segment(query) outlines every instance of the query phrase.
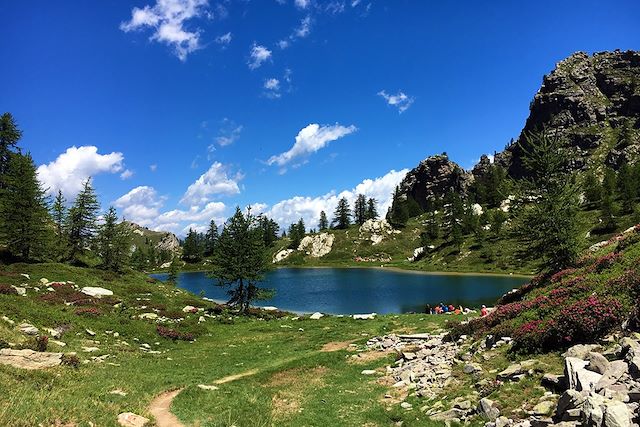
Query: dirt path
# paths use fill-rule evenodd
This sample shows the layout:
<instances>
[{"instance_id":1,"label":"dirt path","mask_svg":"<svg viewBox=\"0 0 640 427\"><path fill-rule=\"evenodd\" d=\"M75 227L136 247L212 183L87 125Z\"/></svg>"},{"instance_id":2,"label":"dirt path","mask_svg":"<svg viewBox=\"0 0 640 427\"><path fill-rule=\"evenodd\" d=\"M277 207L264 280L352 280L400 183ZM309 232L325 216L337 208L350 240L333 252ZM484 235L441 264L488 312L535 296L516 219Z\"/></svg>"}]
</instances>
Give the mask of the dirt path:
<instances>
[{"instance_id":1,"label":"dirt path","mask_svg":"<svg viewBox=\"0 0 640 427\"><path fill-rule=\"evenodd\" d=\"M170 407L173 400L183 389L177 389L179 390L167 391L157 396L151 403L149 407L149 411L155 419L157 427L184 427L184 425L179 421L177 417L170 412Z\"/></svg>"},{"instance_id":2,"label":"dirt path","mask_svg":"<svg viewBox=\"0 0 640 427\"><path fill-rule=\"evenodd\" d=\"M155 418L157 427L185 427L170 411L171 404L173 400L183 389L172 390L165 392L157 396L151 403L149 407L149 411ZM229 383L243 378L255 375L260 372L260 369L255 368L245 371L224 377L214 381L213 384L217 385ZM332 342L325 344L321 350L311 353L330 352L337 351L346 349L352 341L341 342ZM309 357L308 353L306 356L289 358L281 361L277 365L284 365L290 363L303 357Z\"/></svg>"}]
</instances>

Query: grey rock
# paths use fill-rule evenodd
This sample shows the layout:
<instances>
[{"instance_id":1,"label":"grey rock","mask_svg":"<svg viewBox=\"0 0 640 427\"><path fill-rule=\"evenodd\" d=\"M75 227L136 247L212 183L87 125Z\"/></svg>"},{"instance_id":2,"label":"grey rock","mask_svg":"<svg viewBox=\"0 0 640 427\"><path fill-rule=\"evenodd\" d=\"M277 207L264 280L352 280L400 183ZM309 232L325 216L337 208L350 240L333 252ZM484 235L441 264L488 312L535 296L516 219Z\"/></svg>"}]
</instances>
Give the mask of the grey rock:
<instances>
[{"instance_id":1,"label":"grey rock","mask_svg":"<svg viewBox=\"0 0 640 427\"><path fill-rule=\"evenodd\" d=\"M36 352L29 349L17 350L4 348L0 350L0 364L9 365L18 368L33 370L54 367L60 365L62 360L62 353Z\"/></svg>"},{"instance_id":2,"label":"grey rock","mask_svg":"<svg viewBox=\"0 0 640 427\"><path fill-rule=\"evenodd\" d=\"M609 367L609 362L602 354L595 352L590 352L587 356L586 360L589 362L587 369L600 374L604 374Z\"/></svg>"},{"instance_id":3,"label":"grey rock","mask_svg":"<svg viewBox=\"0 0 640 427\"><path fill-rule=\"evenodd\" d=\"M621 360L609 362L608 369L604 373L603 377L600 379L596 385L595 390L598 391L603 389L609 387L617 382L624 375L628 373L628 364Z\"/></svg>"},{"instance_id":4,"label":"grey rock","mask_svg":"<svg viewBox=\"0 0 640 427\"><path fill-rule=\"evenodd\" d=\"M39 331L39 329L32 325L28 323L21 323L18 327L21 333L26 334L24 335L29 335L33 336L38 335Z\"/></svg>"},{"instance_id":5,"label":"grey rock","mask_svg":"<svg viewBox=\"0 0 640 427\"><path fill-rule=\"evenodd\" d=\"M551 401L543 401L534 406L533 411L534 415L549 415L553 412L555 405L555 403Z\"/></svg>"},{"instance_id":6,"label":"grey rock","mask_svg":"<svg viewBox=\"0 0 640 427\"><path fill-rule=\"evenodd\" d=\"M599 382L602 377L603 376L595 372L589 371L585 368L589 363L579 358L571 357L565 357L565 376L568 380L568 384L569 388L580 391L584 390L589 391L595 389L595 385Z\"/></svg>"},{"instance_id":7,"label":"grey rock","mask_svg":"<svg viewBox=\"0 0 640 427\"><path fill-rule=\"evenodd\" d=\"M589 353L601 347L596 344L579 344L569 348L563 356L568 357L578 358L583 360L587 360Z\"/></svg>"},{"instance_id":8,"label":"grey rock","mask_svg":"<svg viewBox=\"0 0 640 427\"><path fill-rule=\"evenodd\" d=\"M585 400L585 396L579 392L573 389L569 389L562 394L559 399L557 404L556 411L556 416L560 419L564 419L563 416L567 411L575 409L581 407Z\"/></svg>"},{"instance_id":9,"label":"grey rock","mask_svg":"<svg viewBox=\"0 0 640 427\"><path fill-rule=\"evenodd\" d=\"M614 401L607 404L605 408L603 423L603 427L630 427L631 423L632 415L627 407L624 403L618 401Z\"/></svg>"},{"instance_id":10,"label":"grey rock","mask_svg":"<svg viewBox=\"0 0 640 427\"><path fill-rule=\"evenodd\" d=\"M495 407L495 403L491 400L486 398L482 398L479 402L477 410L479 414L487 418L492 421L495 421L499 417L500 413L499 408Z\"/></svg>"},{"instance_id":11,"label":"grey rock","mask_svg":"<svg viewBox=\"0 0 640 427\"><path fill-rule=\"evenodd\" d=\"M584 403L581 409L581 420L584 426L595 427L599 427L603 424L604 414L602 408L605 399L600 396L592 394L586 398Z\"/></svg>"},{"instance_id":12,"label":"grey rock","mask_svg":"<svg viewBox=\"0 0 640 427\"><path fill-rule=\"evenodd\" d=\"M449 410L435 414L430 416L431 420L436 421L440 421L445 422L450 421L458 421L466 415L465 411L458 409L454 408Z\"/></svg>"},{"instance_id":13,"label":"grey rock","mask_svg":"<svg viewBox=\"0 0 640 427\"><path fill-rule=\"evenodd\" d=\"M473 363L469 363L464 366L463 371L466 374L473 374L477 373L482 372L482 367L478 364Z\"/></svg>"}]
</instances>

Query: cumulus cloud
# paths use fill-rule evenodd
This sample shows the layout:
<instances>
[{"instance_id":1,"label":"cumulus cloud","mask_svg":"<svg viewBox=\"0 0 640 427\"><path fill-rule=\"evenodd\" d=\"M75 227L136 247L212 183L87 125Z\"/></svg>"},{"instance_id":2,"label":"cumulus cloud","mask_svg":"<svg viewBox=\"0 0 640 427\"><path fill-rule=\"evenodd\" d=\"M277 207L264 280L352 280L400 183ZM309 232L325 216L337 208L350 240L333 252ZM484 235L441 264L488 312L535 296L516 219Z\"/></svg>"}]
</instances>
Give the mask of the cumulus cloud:
<instances>
[{"instance_id":1,"label":"cumulus cloud","mask_svg":"<svg viewBox=\"0 0 640 427\"><path fill-rule=\"evenodd\" d=\"M209 202L211 197L217 195L232 195L240 193L238 183L242 178L240 172L230 177L228 167L219 162L214 162L209 169L190 185L180 201L181 203L192 206L198 206Z\"/></svg>"},{"instance_id":2,"label":"cumulus cloud","mask_svg":"<svg viewBox=\"0 0 640 427\"><path fill-rule=\"evenodd\" d=\"M114 206L121 209L124 217L128 220L143 226L152 226L159 215L159 211L163 205L166 198L159 196L153 187L145 186L139 186L134 188L130 191L113 202Z\"/></svg>"},{"instance_id":3,"label":"cumulus cloud","mask_svg":"<svg viewBox=\"0 0 640 427\"><path fill-rule=\"evenodd\" d=\"M272 55L272 51L264 46L254 43L251 48L250 55L250 59L248 63L249 69L256 69L260 67L264 62L270 59Z\"/></svg>"},{"instance_id":4,"label":"cumulus cloud","mask_svg":"<svg viewBox=\"0 0 640 427\"><path fill-rule=\"evenodd\" d=\"M295 0L294 2L296 6L297 7L301 9L306 9L310 6L311 2L310 0Z\"/></svg>"},{"instance_id":5,"label":"cumulus cloud","mask_svg":"<svg viewBox=\"0 0 640 427\"><path fill-rule=\"evenodd\" d=\"M389 94L383 90L377 93L387 102L388 106L389 105L397 108L400 114L407 110L414 102L414 98L407 95L401 91L394 95Z\"/></svg>"},{"instance_id":6,"label":"cumulus cloud","mask_svg":"<svg viewBox=\"0 0 640 427\"><path fill-rule=\"evenodd\" d=\"M232 39L232 33L230 32L226 32L228 33L219 36L215 38L216 43L217 43L223 47L225 47L229 45Z\"/></svg>"},{"instance_id":7,"label":"cumulus cloud","mask_svg":"<svg viewBox=\"0 0 640 427\"><path fill-rule=\"evenodd\" d=\"M278 90L280 87L280 83L278 79L276 78L270 78L265 81L264 86L265 89L274 90Z\"/></svg>"},{"instance_id":8,"label":"cumulus cloud","mask_svg":"<svg viewBox=\"0 0 640 427\"><path fill-rule=\"evenodd\" d=\"M322 210L331 218L339 200L345 196L352 207L358 194L363 194L368 198L375 198L378 202L378 211L381 216L385 215L392 202L392 195L396 186L400 183L407 173L408 169L398 171L392 170L383 176L373 179L365 179L351 190L347 190L337 193L333 191L317 197L298 196L283 200L273 205L265 214L276 221L282 227L286 227L302 218L307 226L316 228Z\"/></svg>"},{"instance_id":9,"label":"cumulus cloud","mask_svg":"<svg viewBox=\"0 0 640 427\"><path fill-rule=\"evenodd\" d=\"M200 30L190 31L185 28L186 22L194 18L206 15L206 7L209 0L157 0L154 6L148 5L142 8L134 7L132 11L130 20L121 23L120 29L125 32L140 30L146 27L152 28L153 32L150 39L170 46L181 61L185 61L189 54L200 48Z\"/></svg>"},{"instance_id":10,"label":"cumulus cloud","mask_svg":"<svg viewBox=\"0 0 640 427\"><path fill-rule=\"evenodd\" d=\"M308 16L302 19L299 27L295 29L294 33L296 37L302 38L306 37L310 34L311 28L311 18L312 17Z\"/></svg>"},{"instance_id":11,"label":"cumulus cloud","mask_svg":"<svg viewBox=\"0 0 640 427\"><path fill-rule=\"evenodd\" d=\"M120 174L120 178L123 180L125 180L131 178L134 174L134 172L128 169L126 169Z\"/></svg>"},{"instance_id":12,"label":"cumulus cloud","mask_svg":"<svg viewBox=\"0 0 640 427\"><path fill-rule=\"evenodd\" d=\"M149 168L151 172L155 172L157 169L157 164L151 164L149 167Z\"/></svg>"},{"instance_id":13,"label":"cumulus cloud","mask_svg":"<svg viewBox=\"0 0 640 427\"><path fill-rule=\"evenodd\" d=\"M347 127L338 124L321 126L318 124L310 124L302 129L295 138L295 142L292 148L287 151L269 158L267 162L270 166L276 164L280 166L284 166L295 160L303 158L323 148L331 142L357 131L356 127L352 125Z\"/></svg>"},{"instance_id":14,"label":"cumulus cloud","mask_svg":"<svg viewBox=\"0 0 640 427\"><path fill-rule=\"evenodd\" d=\"M96 146L72 146L50 163L41 165L37 168L38 179L47 190L47 194L55 194L58 190L62 191L67 198L73 198L81 189L84 181L101 173L117 173L123 171L124 155L119 152L113 152L109 154L99 154Z\"/></svg>"}]
</instances>

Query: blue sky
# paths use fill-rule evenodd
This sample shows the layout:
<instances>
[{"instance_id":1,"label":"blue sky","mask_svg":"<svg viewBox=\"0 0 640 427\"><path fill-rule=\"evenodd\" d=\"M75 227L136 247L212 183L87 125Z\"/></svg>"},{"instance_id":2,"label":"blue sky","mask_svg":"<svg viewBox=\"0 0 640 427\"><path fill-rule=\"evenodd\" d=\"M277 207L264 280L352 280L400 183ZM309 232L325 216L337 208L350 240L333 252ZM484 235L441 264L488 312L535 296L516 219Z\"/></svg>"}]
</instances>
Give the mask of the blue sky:
<instances>
[{"instance_id":1,"label":"blue sky","mask_svg":"<svg viewBox=\"0 0 640 427\"><path fill-rule=\"evenodd\" d=\"M21 146L33 154L43 182L53 191L60 188L72 199L80 181L91 174L104 207L114 203L125 216L152 228L168 229L182 234L188 226L200 227L212 218L222 222L235 206L251 204L285 224L301 216L314 226L320 209L332 210L338 196L362 191L384 202L405 171L429 155L445 151L462 166L471 167L481 154L500 149L522 129L531 99L554 64L574 52L640 48L640 4L636 1L592 1L480 2L264 0L259 1L167 0L106 1L96 2L4 2L0 9L4 23L0 30L0 49L2 53L0 110L12 112L25 133Z\"/></svg>"}]
</instances>

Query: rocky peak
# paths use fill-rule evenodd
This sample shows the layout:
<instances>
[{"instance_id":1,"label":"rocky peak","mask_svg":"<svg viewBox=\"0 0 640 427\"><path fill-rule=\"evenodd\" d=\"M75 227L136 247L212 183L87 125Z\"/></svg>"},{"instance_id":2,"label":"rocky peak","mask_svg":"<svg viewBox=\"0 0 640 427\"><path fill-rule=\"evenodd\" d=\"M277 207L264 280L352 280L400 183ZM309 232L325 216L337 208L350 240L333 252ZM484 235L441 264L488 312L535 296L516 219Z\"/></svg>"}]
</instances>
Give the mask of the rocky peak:
<instances>
[{"instance_id":1,"label":"rocky peak","mask_svg":"<svg viewBox=\"0 0 640 427\"><path fill-rule=\"evenodd\" d=\"M466 171L456 163L450 160L445 152L443 154L431 156L425 159L415 168L408 172L400 185L400 191L402 195L412 197L420 206L424 210L427 206L427 200L444 197L449 191L460 192L464 192L473 179L472 175Z\"/></svg>"},{"instance_id":2,"label":"rocky peak","mask_svg":"<svg viewBox=\"0 0 640 427\"><path fill-rule=\"evenodd\" d=\"M572 160L571 170L584 169L592 163L597 165L605 162L615 167L624 161L634 161L638 153L640 118L640 52L630 51L599 52L591 56L583 52L578 52L559 62L551 73L544 76L542 85L530 105L530 114L519 138L524 143L527 133L544 128L557 131L570 151ZM514 177L524 176L521 161L521 147L513 143L500 158L508 163L509 174ZM622 130L629 127L631 139L621 146Z\"/></svg>"}]
</instances>

